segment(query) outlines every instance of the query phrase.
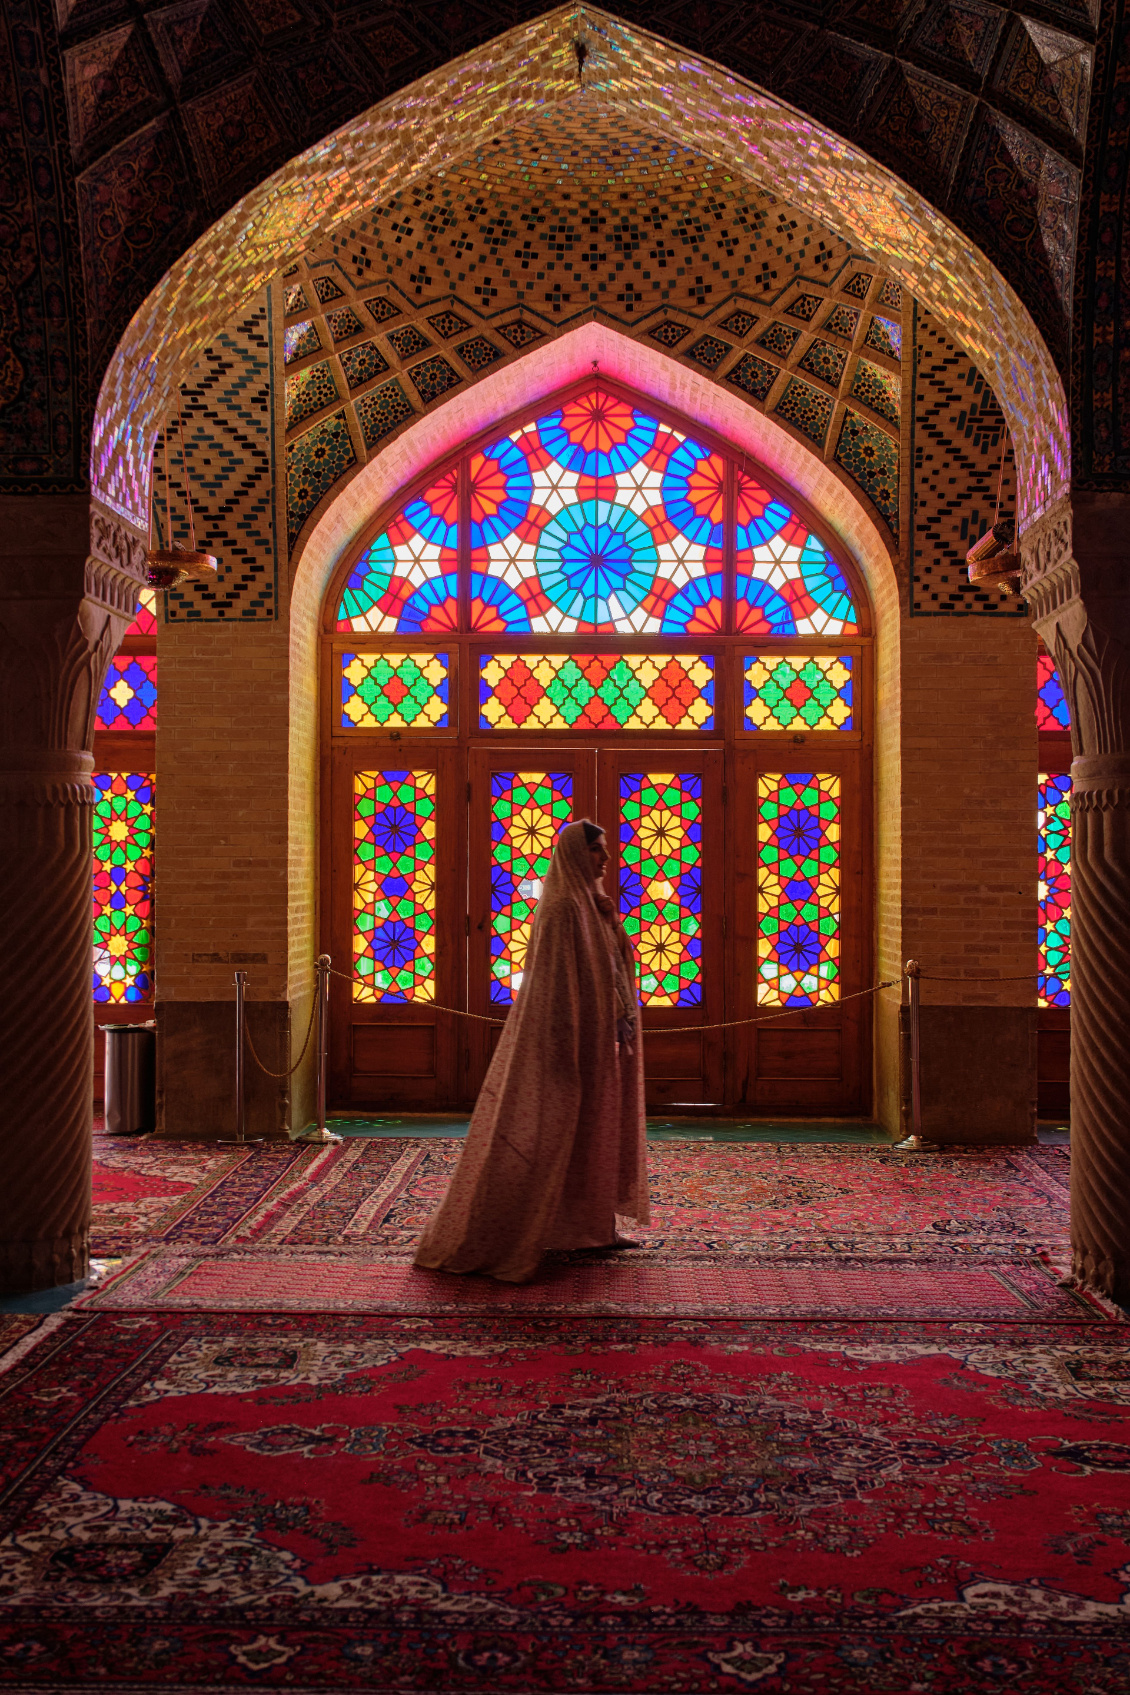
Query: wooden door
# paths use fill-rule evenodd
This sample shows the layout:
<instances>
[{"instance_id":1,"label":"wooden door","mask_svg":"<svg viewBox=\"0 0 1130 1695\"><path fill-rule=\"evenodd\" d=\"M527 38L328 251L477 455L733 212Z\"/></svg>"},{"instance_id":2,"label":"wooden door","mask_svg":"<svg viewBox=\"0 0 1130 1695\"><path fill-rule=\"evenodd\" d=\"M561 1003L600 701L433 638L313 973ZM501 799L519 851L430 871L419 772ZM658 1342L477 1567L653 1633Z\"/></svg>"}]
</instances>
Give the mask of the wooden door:
<instances>
[{"instance_id":1,"label":"wooden door","mask_svg":"<svg viewBox=\"0 0 1130 1695\"><path fill-rule=\"evenodd\" d=\"M331 804L329 814L332 900L329 947L336 970L350 973L351 981L332 978L328 1090L334 1104L352 1108L434 1110L450 1107L457 1091L458 1020L437 1007L461 1007L465 981L466 843L465 776L458 748L402 740L399 744L335 743L331 758Z\"/></svg>"},{"instance_id":2,"label":"wooden door","mask_svg":"<svg viewBox=\"0 0 1130 1695\"><path fill-rule=\"evenodd\" d=\"M466 922L467 944L467 1008L474 1013L504 1020L521 980L531 919L560 829L573 819L594 816L596 755L590 748L525 745L474 749L469 753ZM501 1030L464 1019L460 1055L460 1094L464 1105L473 1105Z\"/></svg>"},{"instance_id":3,"label":"wooden door","mask_svg":"<svg viewBox=\"0 0 1130 1695\"><path fill-rule=\"evenodd\" d=\"M735 752L729 806L729 899L734 919L730 949L730 1002L735 1017L772 1017L772 1022L737 1029L728 1047L732 1069L727 1095L736 1110L787 1116L859 1114L869 1109L870 999L844 1000L872 983L872 949L865 928L864 868L870 863L869 771L865 749L812 743L802 749L744 748Z\"/></svg>"},{"instance_id":4,"label":"wooden door","mask_svg":"<svg viewBox=\"0 0 1130 1695\"><path fill-rule=\"evenodd\" d=\"M617 901L637 957L639 991L643 1010L645 1076L648 1107L692 1113L717 1111L724 1099L723 1033L685 1028L719 1022L724 1016L724 825L721 751L669 747L605 750L599 755L597 815L605 827L612 860L605 877L606 889Z\"/></svg>"}]
</instances>

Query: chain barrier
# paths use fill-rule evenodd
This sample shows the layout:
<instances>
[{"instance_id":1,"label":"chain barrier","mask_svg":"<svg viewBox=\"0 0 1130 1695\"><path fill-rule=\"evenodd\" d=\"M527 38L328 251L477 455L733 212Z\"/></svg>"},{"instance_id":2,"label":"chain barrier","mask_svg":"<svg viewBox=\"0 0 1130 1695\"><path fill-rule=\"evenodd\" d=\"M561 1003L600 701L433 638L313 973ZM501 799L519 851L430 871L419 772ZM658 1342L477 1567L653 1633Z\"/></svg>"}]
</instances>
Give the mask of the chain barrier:
<instances>
[{"instance_id":1,"label":"chain barrier","mask_svg":"<svg viewBox=\"0 0 1130 1695\"><path fill-rule=\"evenodd\" d=\"M662 1027L662 1034L696 1033L765 1025L806 1012L819 1011L845 1005L907 982L911 1067L911 1132L893 1147L900 1152L926 1151L929 1145L922 1137L920 1012L919 986L922 981L983 984L1039 981L1044 973L988 978L923 972L917 960L908 960L900 978L887 979L837 1000L808 1007L792 1007L770 1014L699 1024ZM316 991L302 1050L289 1070L277 1073L264 1066L254 1048L246 1022L244 1006L245 972L236 972L237 1026L236 1080L237 1140L244 1140L243 1051L245 1041L254 1063L267 1076L278 1081L292 1076L306 1058L316 1021L318 1026L317 1124L298 1139L325 1144L342 1140L326 1127L325 1110L329 977L353 984L353 975L336 970L325 953L316 962ZM506 1020L428 1001L426 1009L502 1028Z\"/></svg>"},{"instance_id":2,"label":"chain barrier","mask_svg":"<svg viewBox=\"0 0 1130 1695\"><path fill-rule=\"evenodd\" d=\"M270 1071L262 1062L257 1054L245 1016L244 1021L244 1039L251 1057L259 1070L272 1079L281 1080L292 1076L304 1060L313 1032L318 1006L316 995L311 1008L310 1018L302 1049L297 1060L288 1070L281 1072Z\"/></svg>"}]
</instances>

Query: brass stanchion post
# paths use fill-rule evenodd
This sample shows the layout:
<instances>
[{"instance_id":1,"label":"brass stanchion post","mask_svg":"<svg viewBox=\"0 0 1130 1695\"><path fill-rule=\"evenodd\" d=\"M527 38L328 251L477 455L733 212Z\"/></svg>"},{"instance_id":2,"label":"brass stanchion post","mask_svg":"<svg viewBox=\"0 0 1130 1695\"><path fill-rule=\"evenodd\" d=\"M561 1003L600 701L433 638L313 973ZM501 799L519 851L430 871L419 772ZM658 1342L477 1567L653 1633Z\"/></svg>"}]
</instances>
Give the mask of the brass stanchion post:
<instances>
[{"instance_id":1,"label":"brass stanchion post","mask_svg":"<svg viewBox=\"0 0 1130 1695\"><path fill-rule=\"evenodd\" d=\"M920 1009L920 988L921 966L917 960L907 960L905 970L908 986L911 1061L911 1106L912 1128L910 1134L895 1144L896 1151L909 1152L927 1151L931 1145L922 1139L921 1079Z\"/></svg>"},{"instance_id":2,"label":"brass stanchion post","mask_svg":"<svg viewBox=\"0 0 1130 1695\"><path fill-rule=\"evenodd\" d=\"M317 1076L316 1125L303 1132L296 1140L308 1143L332 1144L340 1142L343 1138L326 1127L326 1078L329 1010L329 983L332 960L328 953L318 956L316 967Z\"/></svg>"}]
</instances>

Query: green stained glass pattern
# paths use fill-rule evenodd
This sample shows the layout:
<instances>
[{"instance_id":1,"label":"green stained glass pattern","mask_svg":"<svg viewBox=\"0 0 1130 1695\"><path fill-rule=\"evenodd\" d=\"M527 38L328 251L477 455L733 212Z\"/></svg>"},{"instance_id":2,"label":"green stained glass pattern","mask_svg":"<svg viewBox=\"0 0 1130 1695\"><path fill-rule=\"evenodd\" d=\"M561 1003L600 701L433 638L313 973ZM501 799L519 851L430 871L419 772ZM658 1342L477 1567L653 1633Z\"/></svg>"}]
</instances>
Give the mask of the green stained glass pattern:
<instances>
[{"instance_id":1,"label":"green stained glass pattern","mask_svg":"<svg viewBox=\"0 0 1130 1695\"><path fill-rule=\"evenodd\" d=\"M744 691L743 722L747 729L771 731L803 727L813 731L849 731L853 729L853 656L816 656L760 654L743 660Z\"/></svg>"},{"instance_id":2,"label":"green stained glass pattern","mask_svg":"<svg viewBox=\"0 0 1130 1695\"><path fill-rule=\"evenodd\" d=\"M534 912L561 828L571 820L574 781L569 773L499 771L491 774L491 971L490 998L494 1004L510 1005L521 986Z\"/></svg>"},{"instance_id":3,"label":"green stained glass pattern","mask_svg":"<svg viewBox=\"0 0 1130 1695\"><path fill-rule=\"evenodd\" d=\"M399 770L356 772L354 782L353 946L354 956L353 998L355 1002L433 1002L435 998L435 883L436 773L431 770Z\"/></svg>"},{"instance_id":4,"label":"green stained glass pattern","mask_svg":"<svg viewBox=\"0 0 1130 1695\"><path fill-rule=\"evenodd\" d=\"M758 923L757 1002L764 1006L801 1007L831 1003L839 1000L840 916L840 778L830 773L766 773L758 776Z\"/></svg>"},{"instance_id":5,"label":"green stained glass pattern","mask_svg":"<svg viewBox=\"0 0 1130 1695\"><path fill-rule=\"evenodd\" d=\"M96 798L93 810L93 999L99 1004L144 1002L152 997L152 886L154 833L153 774L97 772L91 776Z\"/></svg>"},{"instance_id":6,"label":"green stained glass pattern","mask_svg":"<svg viewBox=\"0 0 1130 1695\"><path fill-rule=\"evenodd\" d=\"M1038 793L1038 1006L1071 1006L1070 945L1071 776L1064 774L1040 774Z\"/></svg>"},{"instance_id":7,"label":"green stained glass pattern","mask_svg":"<svg viewBox=\"0 0 1130 1695\"><path fill-rule=\"evenodd\" d=\"M702 777L693 773L623 774L620 779L620 911L639 964L639 997L644 1006L698 1006L703 998L701 927L702 901Z\"/></svg>"},{"instance_id":8,"label":"green stained glass pattern","mask_svg":"<svg viewBox=\"0 0 1130 1695\"><path fill-rule=\"evenodd\" d=\"M345 652L340 656L342 673L341 728L346 729L401 728L428 729L449 727L449 656L445 653L401 653L361 654Z\"/></svg>"}]
</instances>

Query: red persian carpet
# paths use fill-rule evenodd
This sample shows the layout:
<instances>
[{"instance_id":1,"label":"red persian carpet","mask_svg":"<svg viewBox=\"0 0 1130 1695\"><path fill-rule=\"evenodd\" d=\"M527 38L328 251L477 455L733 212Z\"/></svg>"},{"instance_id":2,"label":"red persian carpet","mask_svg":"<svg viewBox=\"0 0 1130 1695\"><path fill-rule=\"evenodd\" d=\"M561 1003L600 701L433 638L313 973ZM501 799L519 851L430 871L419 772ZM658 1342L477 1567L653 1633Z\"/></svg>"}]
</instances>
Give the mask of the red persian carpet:
<instances>
[{"instance_id":1,"label":"red persian carpet","mask_svg":"<svg viewBox=\"0 0 1130 1695\"><path fill-rule=\"evenodd\" d=\"M914 1253L927 1246L1052 1245L1067 1237L1068 1165L1067 1149L959 1149L911 1159L876 1147L666 1142L648 1147L653 1218L639 1240L652 1251L704 1254L814 1247L819 1251L850 1252L858 1248ZM463 1143L454 1140L356 1139L332 1148L269 1143L244 1150L147 1139L129 1144L100 1137L96 1146L94 1252L123 1252L157 1241L180 1245L258 1245L289 1249L358 1247L409 1254L427 1217L445 1192Z\"/></svg>"},{"instance_id":2,"label":"red persian carpet","mask_svg":"<svg viewBox=\"0 0 1130 1695\"><path fill-rule=\"evenodd\" d=\"M838 1695L847 1691L983 1695L1011 1686L1032 1695L1122 1695L1130 1685L1130 1376L1120 1326L1097 1324L683 1320L87 1313L47 1321L0 1380L0 1686L25 1691L281 1690L516 1695L565 1690L640 1695L758 1690L766 1695Z\"/></svg>"},{"instance_id":3,"label":"red persian carpet","mask_svg":"<svg viewBox=\"0 0 1130 1695\"><path fill-rule=\"evenodd\" d=\"M414 1272L409 1259L424 1221L444 1193L462 1143L448 1140L358 1139L334 1148L271 1146L236 1151L151 1141L113 1150L112 1184L146 1180L150 1196L133 1213L104 1176L96 1193L96 1251L124 1253L126 1261L79 1303L97 1309L390 1312L455 1313L462 1311L753 1316L778 1314L1006 1319L1079 1317L1088 1309L1083 1295L1059 1288L1051 1269L1066 1257L1067 1150L958 1150L912 1160L880 1148L747 1144L664 1143L648 1149L653 1215L635 1250L611 1258L548 1256L535 1282L525 1288ZM171 1202L157 1193L162 1183L182 1191Z\"/></svg>"}]
</instances>

